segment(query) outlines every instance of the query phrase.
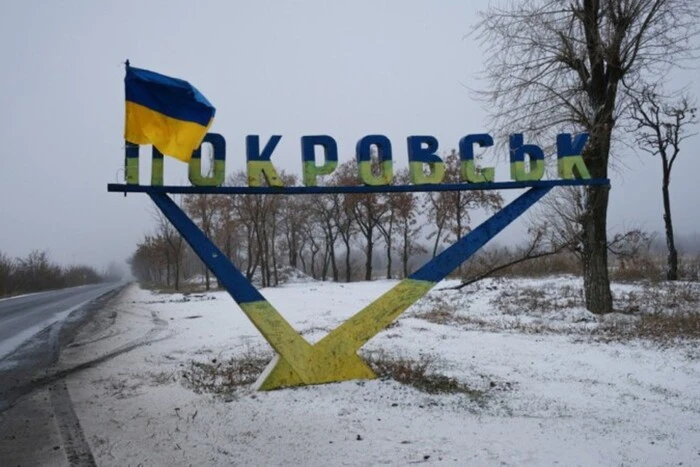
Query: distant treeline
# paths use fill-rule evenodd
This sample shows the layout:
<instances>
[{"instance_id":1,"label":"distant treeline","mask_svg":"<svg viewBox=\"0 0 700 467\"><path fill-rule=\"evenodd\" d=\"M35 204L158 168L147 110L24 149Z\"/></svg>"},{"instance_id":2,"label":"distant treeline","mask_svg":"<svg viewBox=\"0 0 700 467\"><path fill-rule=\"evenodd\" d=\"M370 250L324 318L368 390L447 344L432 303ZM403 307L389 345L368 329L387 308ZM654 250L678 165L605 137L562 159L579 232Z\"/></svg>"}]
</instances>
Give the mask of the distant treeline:
<instances>
[{"instance_id":1,"label":"distant treeline","mask_svg":"<svg viewBox=\"0 0 700 467\"><path fill-rule=\"evenodd\" d=\"M102 282L104 278L93 267L82 265L75 265L64 267L52 262L45 251L34 250L25 257L12 259L0 251L0 296L14 295Z\"/></svg>"},{"instance_id":2,"label":"distant treeline","mask_svg":"<svg viewBox=\"0 0 700 467\"><path fill-rule=\"evenodd\" d=\"M491 212L500 209L503 200L498 193L485 191L457 191L453 192L419 193L303 195L251 195L229 196L197 195L182 196L179 201L183 208L202 230L242 272L249 279L258 278L262 286L274 286L280 282L280 270L287 267L300 270L314 278L333 281L370 280L375 276L376 256L382 255L385 277L407 277L414 269L416 257L427 255L434 256L441 248L466 234L470 230L471 214L474 210ZM130 261L133 276L143 283L180 289L180 280L202 272L209 289L209 271L202 269L179 234L165 218L159 216L157 230L140 241ZM360 184L356 162L350 161L341 165L327 181L328 185L349 186ZM445 158L445 181L455 183L460 180L460 156L454 151ZM228 184L233 186L247 184L247 174L240 172L229 177ZM409 172L405 169L394 174L394 184L409 184ZM285 185L292 186L298 184L295 176L280 173Z\"/></svg>"},{"instance_id":3,"label":"distant treeline","mask_svg":"<svg viewBox=\"0 0 700 467\"><path fill-rule=\"evenodd\" d=\"M491 213L501 208L503 200L496 191L471 191L302 195L238 195L234 196L184 195L175 199L190 217L247 278L265 287L283 282L288 271L299 270L315 279L339 281L370 280L381 274L388 278L406 278L421 264L470 231L474 212ZM520 243L509 248L487 247L453 273L466 281L497 274L543 275L560 273L581 274L583 270L582 239L579 222L584 191L579 189L562 190L543 200ZM207 290L211 287L210 274L167 219L157 214L157 228L141 240L129 261L132 275L143 284L180 290L182 280L188 283L203 281ZM665 273L663 244L659 245L661 237L636 229L612 235L608 242L610 274L617 280L661 279ZM697 281L700 274L699 238L688 237L687 243L681 238L679 278ZM324 182L331 186L359 185L355 160L340 165ZM445 180L450 183L460 182L460 156L453 152L445 158ZM229 186L243 186L248 182L247 173L237 172L226 181ZM409 184L409 173L405 169L395 173L394 184ZM298 185L297 177L281 173L285 186Z\"/></svg>"}]
</instances>

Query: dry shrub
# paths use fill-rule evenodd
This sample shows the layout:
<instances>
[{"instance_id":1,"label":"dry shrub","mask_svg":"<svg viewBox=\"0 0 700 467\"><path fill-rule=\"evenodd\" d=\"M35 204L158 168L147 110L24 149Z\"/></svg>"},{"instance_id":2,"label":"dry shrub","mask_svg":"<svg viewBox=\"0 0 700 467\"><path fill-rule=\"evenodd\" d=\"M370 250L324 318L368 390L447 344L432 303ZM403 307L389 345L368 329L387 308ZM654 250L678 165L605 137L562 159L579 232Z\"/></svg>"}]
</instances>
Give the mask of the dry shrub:
<instances>
[{"instance_id":1,"label":"dry shrub","mask_svg":"<svg viewBox=\"0 0 700 467\"><path fill-rule=\"evenodd\" d=\"M564 274L581 275L580 263L576 256L566 250L554 254L537 258L529 259L492 273L484 277L539 277ZM523 256L523 251L519 249L512 249L507 248L493 248L476 254L463 265L461 277L462 281L468 281L474 278L480 277L500 266L517 260Z\"/></svg>"},{"instance_id":2,"label":"dry shrub","mask_svg":"<svg viewBox=\"0 0 700 467\"><path fill-rule=\"evenodd\" d=\"M626 338L643 338L667 344L679 339L700 339L700 284L691 282L664 282L648 286L639 292L630 292L615 298L615 308L625 313L634 314L637 318L631 325L620 328L612 328L604 330L617 337Z\"/></svg>"},{"instance_id":3,"label":"dry shrub","mask_svg":"<svg viewBox=\"0 0 700 467\"><path fill-rule=\"evenodd\" d=\"M472 400L481 400L486 394L482 391L474 389L451 377L438 373L441 366L436 356L422 354L418 360L399 356L393 356L383 352L379 352L370 355L368 359L369 366L381 377L393 379L398 382L415 388L423 392L431 394L454 393L467 394Z\"/></svg>"},{"instance_id":4,"label":"dry shrub","mask_svg":"<svg viewBox=\"0 0 700 467\"><path fill-rule=\"evenodd\" d=\"M662 282L654 284L650 284L639 291L633 291L615 295L615 309L624 313L636 313L649 314L660 313L669 314L673 312L698 312L700 303L700 284L689 282Z\"/></svg>"},{"instance_id":5,"label":"dry shrub","mask_svg":"<svg viewBox=\"0 0 700 467\"><path fill-rule=\"evenodd\" d=\"M626 258L621 258L616 261L614 267L611 268L611 279L618 281L630 281L645 280L658 281L664 279L667 270L667 266L665 253L641 252L643 253ZM700 280L700 256L679 255L678 276L681 280L696 282Z\"/></svg>"},{"instance_id":6,"label":"dry shrub","mask_svg":"<svg viewBox=\"0 0 700 467\"><path fill-rule=\"evenodd\" d=\"M700 255L694 257L686 256L679 256L679 277L684 280L697 282L700 281Z\"/></svg>"},{"instance_id":7,"label":"dry shrub","mask_svg":"<svg viewBox=\"0 0 700 467\"><path fill-rule=\"evenodd\" d=\"M619 258L615 267L611 268L611 279L617 281L634 281L645 280L658 281L663 278L664 270L663 259L649 253L640 253L640 254L624 258Z\"/></svg>"},{"instance_id":8,"label":"dry shrub","mask_svg":"<svg viewBox=\"0 0 700 467\"><path fill-rule=\"evenodd\" d=\"M561 275L565 274L576 275L581 275L581 268L579 260L571 253L567 251L562 251L551 255L533 259L517 264L508 268L503 272L502 276L529 277L540 277L554 275Z\"/></svg>"},{"instance_id":9,"label":"dry shrub","mask_svg":"<svg viewBox=\"0 0 700 467\"><path fill-rule=\"evenodd\" d=\"M576 307L582 307L584 304L581 292L578 288L568 285L554 289L546 287L521 287L510 289L505 289L491 300L491 304L502 310L504 314L512 315L529 314L545 314L564 309Z\"/></svg>"},{"instance_id":10,"label":"dry shrub","mask_svg":"<svg viewBox=\"0 0 700 467\"><path fill-rule=\"evenodd\" d=\"M678 339L700 339L700 312L681 312L672 314L654 313L655 314L642 315L634 330L636 336L642 338L650 339L656 341L666 343Z\"/></svg>"},{"instance_id":11,"label":"dry shrub","mask_svg":"<svg viewBox=\"0 0 700 467\"><path fill-rule=\"evenodd\" d=\"M224 361L215 358L207 362L191 361L189 367L182 372L183 383L198 393L229 394L239 387L253 384L273 357L266 351L248 349L241 356L233 357Z\"/></svg>"},{"instance_id":12,"label":"dry shrub","mask_svg":"<svg viewBox=\"0 0 700 467\"><path fill-rule=\"evenodd\" d=\"M429 299L430 301L430 309L416 314L417 317L433 323L442 325L458 323L460 317L456 316L457 308L453 303L448 302L444 297L432 295Z\"/></svg>"}]
</instances>

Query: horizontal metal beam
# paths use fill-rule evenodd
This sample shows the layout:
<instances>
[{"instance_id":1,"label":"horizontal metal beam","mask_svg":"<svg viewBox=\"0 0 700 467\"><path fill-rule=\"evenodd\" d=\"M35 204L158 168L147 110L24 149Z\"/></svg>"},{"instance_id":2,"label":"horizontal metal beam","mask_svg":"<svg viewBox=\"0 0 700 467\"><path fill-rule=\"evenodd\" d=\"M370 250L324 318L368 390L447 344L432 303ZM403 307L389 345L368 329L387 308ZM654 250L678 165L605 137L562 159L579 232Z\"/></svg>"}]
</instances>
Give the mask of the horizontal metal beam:
<instances>
[{"instance_id":1,"label":"horizontal metal beam","mask_svg":"<svg viewBox=\"0 0 700 467\"><path fill-rule=\"evenodd\" d=\"M554 180L519 182L501 182L468 184L394 185L370 186L316 186L310 187L302 186L272 187L224 186L215 187L193 186L165 186L114 184L108 184L108 192L133 193L208 194L224 194L233 195L248 194L257 195L268 194L291 195L344 193L348 194L371 193L439 192L450 191L493 190L535 188L550 188L560 186L609 186L609 179L585 179L581 180Z\"/></svg>"}]
</instances>

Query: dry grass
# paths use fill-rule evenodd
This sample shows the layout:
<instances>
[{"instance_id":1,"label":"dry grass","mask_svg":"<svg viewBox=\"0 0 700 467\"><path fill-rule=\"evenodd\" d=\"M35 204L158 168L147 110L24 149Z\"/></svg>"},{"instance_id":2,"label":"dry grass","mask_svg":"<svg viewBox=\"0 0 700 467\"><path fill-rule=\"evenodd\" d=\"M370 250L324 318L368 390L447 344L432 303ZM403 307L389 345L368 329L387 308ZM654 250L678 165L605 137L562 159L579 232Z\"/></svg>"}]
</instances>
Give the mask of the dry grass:
<instances>
[{"instance_id":1,"label":"dry grass","mask_svg":"<svg viewBox=\"0 0 700 467\"><path fill-rule=\"evenodd\" d=\"M523 287L504 289L490 302L493 306L500 309L505 315L517 315L530 314L543 315L564 309L584 306L583 298L581 291L571 286L567 285L556 289L547 288Z\"/></svg>"},{"instance_id":2,"label":"dry grass","mask_svg":"<svg viewBox=\"0 0 700 467\"><path fill-rule=\"evenodd\" d=\"M426 311L417 312L415 316L432 323L444 325L447 324L461 324L461 317L457 315L457 306L449 302L443 296L430 295L428 299L431 307Z\"/></svg>"},{"instance_id":3,"label":"dry grass","mask_svg":"<svg viewBox=\"0 0 700 467\"><path fill-rule=\"evenodd\" d=\"M581 273L580 263L574 255L566 251L561 251L555 254L527 260L492 273L489 277L542 277L561 274L570 274L577 275ZM492 271L499 266L513 262L523 256L523 251L495 247L481 251L465 262L461 270L461 279L466 281Z\"/></svg>"},{"instance_id":4,"label":"dry grass","mask_svg":"<svg viewBox=\"0 0 700 467\"><path fill-rule=\"evenodd\" d=\"M641 290L617 294L615 298L615 309L620 312L627 313L656 314L656 313L671 314L677 312L700 312L700 284L689 282L661 282L659 283L645 283Z\"/></svg>"},{"instance_id":5,"label":"dry grass","mask_svg":"<svg viewBox=\"0 0 700 467\"><path fill-rule=\"evenodd\" d=\"M398 382L415 388L429 394L436 394L453 393L464 394L474 401L482 401L485 396L485 392L473 388L453 378L439 372L441 366L436 356L422 355L418 360L405 357L393 356L383 352L378 352L370 355L368 359L368 364L381 378L391 378Z\"/></svg>"},{"instance_id":6,"label":"dry grass","mask_svg":"<svg viewBox=\"0 0 700 467\"><path fill-rule=\"evenodd\" d=\"M682 312L669 315L660 313L645 315L641 317L634 329L637 337L644 338L665 343L678 339L700 339L700 312L691 313L689 312Z\"/></svg>"},{"instance_id":7,"label":"dry grass","mask_svg":"<svg viewBox=\"0 0 700 467\"><path fill-rule=\"evenodd\" d=\"M176 291L174 285L168 286L161 284L146 282L139 282L140 287L158 294L168 294L181 293L185 295L196 293L204 293L213 292L220 290L215 281L212 281L211 286L209 291L206 290L206 285L203 283L193 283L182 281L179 285L179 287Z\"/></svg>"},{"instance_id":8,"label":"dry grass","mask_svg":"<svg viewBox=\"0 0 700 467\"><path fill-rule=\"evenodd\" d=\"M610 279L619 282L626 282L646 280L657 282L663 278L664 270L664 265L660 258L655 257L649 254L641 254L623 259L618 259L616 267L610 269Z\"/></svg>"},{"instance_id":9,"label":"dry grass","mask_svg":"<svg viewBox=\"0 0 700 467\"><path fill-rule=\"evenodd\" d=\"M182 373L183 383L198 393L229 394L241 387L250 385L254 383L272 358L271 354L266 351L249 349L241 355L223 361L215 358L205 362L191 360L189 365Z\"/></svg>"},{"instance_id":10,"label":"dry grass","mask_svg":"<svg viewBox=\"0 0 700 467\"><path fill-rule=\"evenodd\" d=\"M416 317L436 324L454 326L475 330L517 332L527 334L564 334L586 339L592 338L603 341L615 341L637 339L649 340L669 345L675 341L700 339L700 283L690 282L661 282L645 281L617 292L614 298L614 314L597 316L584 312L583 290L572 284L543 283L536 287L519 285L518 281L499 282L497 290L490 303L496 313L484 316L460 313L460 300L450 296L431 296L428 308L416 313ZM486 288L491 292L495 288Z\"/></svg>"}]
</instances>

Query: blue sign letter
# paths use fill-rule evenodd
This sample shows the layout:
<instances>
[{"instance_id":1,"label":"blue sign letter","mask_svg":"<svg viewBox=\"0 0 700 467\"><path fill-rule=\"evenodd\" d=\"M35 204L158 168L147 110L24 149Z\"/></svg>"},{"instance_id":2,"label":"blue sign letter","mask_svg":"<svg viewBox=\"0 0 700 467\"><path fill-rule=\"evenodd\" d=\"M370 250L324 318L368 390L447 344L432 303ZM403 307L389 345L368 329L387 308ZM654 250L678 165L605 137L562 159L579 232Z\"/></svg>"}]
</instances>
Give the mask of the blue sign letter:
<instances>
[{"instance_id":1,"label":"blue sign letter","mask_svg":"<svg viewBox=\"0 0 700 467\"><path fill-rule=\"evenodd\" d=\"M558 134L557 139L558 174L561 179L589 179L591 178L582 156L583 150L588 140L589 135L586 133L577 135L573 140L571 134Z\"/></svg>"},{"instance_id":2,"label":"blue sign letter","mask_svg":"<svg viewBox=\"0 0 700 467\"><path fill-rule=\"evenodd\" d=\"M531 144L524 145L524 139L522 134L512 134L510 140L511 178L516 181L539 181L543 176L545 171L544 158L544 152L539 146ZM525 155L529 156L529 172L526 168L525 159Z\"/></svg>"},{"instance_id":3,"label":"blue sign letter","mask_svg":"<svg viewBox=\"0 0 700 467\"><path fill-rule=\"evenodd\" d=\"M303 182L305 186L316 186L316 180L319 175L328 175L332 173L337 166L338 160L338 154L336 141L332 137L325 135L318 135L314 136L303 136L301 139L301 144L303 171ZM321 166L317 166L315 160L315 146L321 146L324 151L324 161Z\"/></svg>"},{"instance_id":4,"label":"blue sign letter","mask_svg":"<svg viewBox=\"0 0 700 467\"><path fill-rule=\"evenodd\" d=\"M407 140L410 178L412 183L417 185L426 184L437 184L443 181L445 173L445 166L443 160L436 154L439 145L437 139L432 136L409 136ZM427 163L430 172L426 174L424 169Z\"/></svg>"},{"instance_id":5,"label":"blue sign letter","mask_svg":"<svg viewBox=\"0 0 700 467\"><path fill-rule=\"evenodd\" d=\"M272 136L261 153L259 147L259 135L247 135L246 140L247 166L248 176L248 185L252 187L257 187L261 186L261 175L263 175L269 186L283 187L283 184L278 174L270 160L272 153L277 145L282 136L278 135Z\"/></svg>"},{"instance_id":6,"label":"blue sign letter","mask_svg":"<svg viewBox=\"0 0 700 467\"><path fill-rule=\"evenodd\" d=\"M391 142L386 136L380 135L367 135L358 141L356 148L356 155L360 179L364 184L374 186L391 184L393 177L392 154ZM378 174L375 174L372 168L372 159L371 148L373 145L376 149L377 161L379 163Z\"/></svg>"},{"instance_id":7,"label":"blue sign letter","mask_svg":"<svg viewBox=\"0 0 700 467\"><path fill-rule=\"evenodd\" d=\"M474 161L474 144L478 144L480 148L493 146L493 138L487 134L472 134L464 137L460 140L459 145L461 164L461 179L470 183L477 183L494 182L495 170L493 167L478 168Z\"/></svg>"}]
</instances>

